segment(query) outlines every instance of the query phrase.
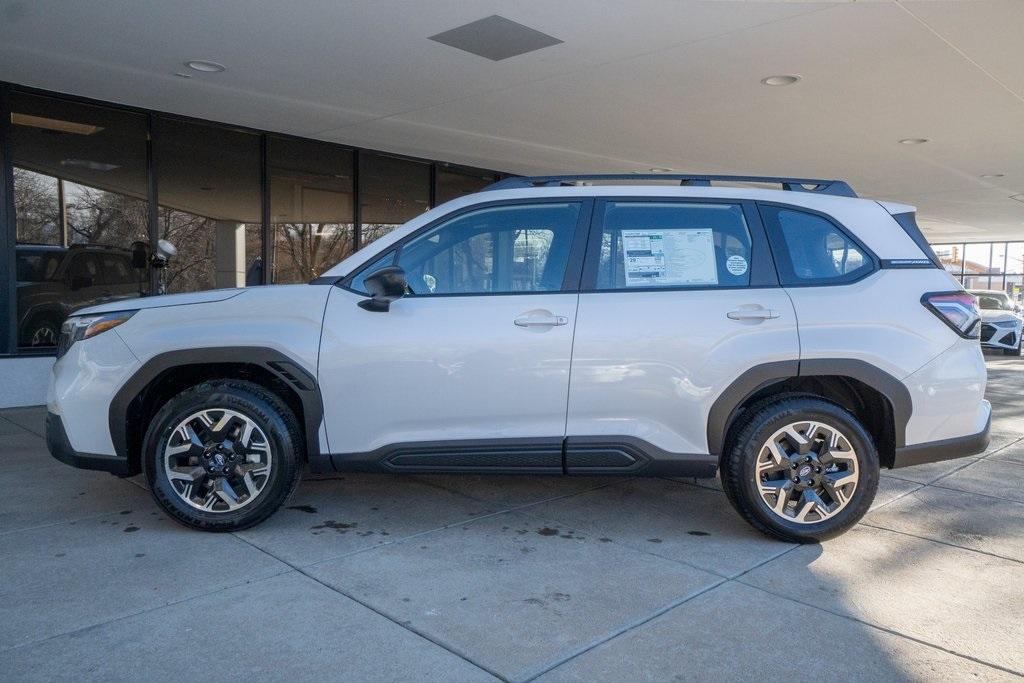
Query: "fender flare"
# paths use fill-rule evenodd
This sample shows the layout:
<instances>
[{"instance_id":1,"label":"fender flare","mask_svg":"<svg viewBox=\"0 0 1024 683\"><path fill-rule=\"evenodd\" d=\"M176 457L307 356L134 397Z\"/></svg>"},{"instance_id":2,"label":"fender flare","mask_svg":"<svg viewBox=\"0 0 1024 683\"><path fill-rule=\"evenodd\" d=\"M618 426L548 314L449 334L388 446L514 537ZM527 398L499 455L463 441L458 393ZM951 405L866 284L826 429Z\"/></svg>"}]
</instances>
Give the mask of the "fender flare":
<instances>
[{"instance_id":1,"label":"fender flare","mask_svg":"<svg viewBox=\"0 0 1024 683\"><path fill-rule=\"evenodd\" d=\"M256 365L268 371L294 390L302 404L304 417L303 424L306 443L307 459L312 460L320 455L319 429L323 418L323 403L316 378L297 361L279 351L264 347L249 347L231 346L176 350L159 354L148 360L120 387L110 404L108 420L111 437L116 455L128 459L127 426L129 406L152 381L161 374L176 367L222 363Z\"/></svg>"},{"instance_id":2,"label":"fender flare","mask_svg":"<svg viewBox=\"0 0 1024 683\"><path fill-rule=\"evenodd\" d=\"M879 391L888 401L892 408L896 448L904 447L906 440L906 427L912 414L913 407L910 392L902 382L886 372L862 360L839 358L820 358L816 359L782 361L756 365L739 375L718 397L712 405L708 415L707 436L709 453L722 454L726 433L734 418L738 408L752 395L763 388L788 379L800 377L829 376L845 377L857 380Z\"/></svg>"}]
</instances>

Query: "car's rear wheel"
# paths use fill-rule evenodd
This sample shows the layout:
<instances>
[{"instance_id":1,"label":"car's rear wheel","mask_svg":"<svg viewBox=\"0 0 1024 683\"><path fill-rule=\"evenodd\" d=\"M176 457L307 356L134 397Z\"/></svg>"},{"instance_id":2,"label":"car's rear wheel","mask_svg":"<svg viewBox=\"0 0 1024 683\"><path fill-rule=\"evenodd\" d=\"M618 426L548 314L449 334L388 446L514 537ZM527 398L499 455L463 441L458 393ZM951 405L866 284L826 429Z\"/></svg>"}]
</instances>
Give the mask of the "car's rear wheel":
<instances>
[{"instance_id":1,"label":"car's rear wheel","mask_svg":"<svg viewBox=\"0 0 1024 683\"><path fill-rule=\"evenodd\" d=\"M167 402L152 420L144 442L144 462L147 479L156 502L174 519L193 528L215 531L230 531L252 526L267 518L284 502L297 485L301 469L301 434L297 419L285 403L259 385L239 380L218 380L204 383L184 391Z\"/></svg>"},{"instance_id":2,"label":"car's rear wheel","mask_svg":"<svg viewBox=\"0 0 1024 683\"><path fill-rule=\"evenodd\" d=\"M856 523L868 510L875 496L879 474L878 454L871 437L852 414L834 403L810 396L797 396L755 405L745 416L722 460L722 477L724 488L732 504L749 523L764 532L787 541L814 542L838 535Z\"/></svg>"}]
</instances>

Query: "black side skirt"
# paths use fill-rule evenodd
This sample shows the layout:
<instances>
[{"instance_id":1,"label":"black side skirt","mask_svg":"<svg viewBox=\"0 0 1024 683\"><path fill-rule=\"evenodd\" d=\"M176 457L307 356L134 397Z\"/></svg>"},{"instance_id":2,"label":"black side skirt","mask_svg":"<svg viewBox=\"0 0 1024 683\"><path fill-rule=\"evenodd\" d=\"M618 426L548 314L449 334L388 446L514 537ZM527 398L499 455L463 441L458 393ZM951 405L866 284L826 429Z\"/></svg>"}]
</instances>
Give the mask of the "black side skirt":
<instances>
[{"instance_id":1,"label":"black side skirt","mask_svg":"<svg viewBox=\"0 0 1024 683\"><path fill-rule=\"evenodd\" d=\"M466 440L419 442L388 445L368 452L331 454L310 460L313 471L339 471L434 473L612 475L713 477L717 474L718 457L710 454L682 454L665 451L639 438L628 436L573 437Z\"/></svg>"}]
</instances>

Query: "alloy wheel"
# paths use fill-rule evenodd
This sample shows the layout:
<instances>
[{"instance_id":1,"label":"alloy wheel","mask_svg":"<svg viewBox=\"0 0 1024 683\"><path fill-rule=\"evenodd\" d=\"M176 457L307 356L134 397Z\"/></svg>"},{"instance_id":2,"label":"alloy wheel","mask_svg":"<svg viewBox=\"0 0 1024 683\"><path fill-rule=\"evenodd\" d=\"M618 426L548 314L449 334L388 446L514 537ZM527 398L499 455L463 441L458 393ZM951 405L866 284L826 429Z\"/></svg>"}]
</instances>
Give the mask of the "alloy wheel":
<instances>
[{"instance_id":1,"label":"alloy wheel","mask_svg":"<svg viewBox=\"0 0 1024 683\"><path fill-rule=\"evenodd\" d=\"M802 421L789 424L775 432L759 449L755 472L756 484L762 500L772 513L790 522L809 524L825 521L846 507L856 490L859 478L857 456L849 440L835 427L815 421Z\"/></svg>"},{"instance_id":2,"label":"alloy wheel","mask_svg":"<svg viewBox=\"0 0 1024 683\"><path fill-rule=\"evenodd\" d=\"M257 498L269 481L272 464L272 450L266 435L254 421L240 413L229 409L212 408L195 412L179 422L171 434L164 449L164 464L166 476L177 495L190 506L208 512L230 512L246 506Z\"/></svg>"}]
</instances>

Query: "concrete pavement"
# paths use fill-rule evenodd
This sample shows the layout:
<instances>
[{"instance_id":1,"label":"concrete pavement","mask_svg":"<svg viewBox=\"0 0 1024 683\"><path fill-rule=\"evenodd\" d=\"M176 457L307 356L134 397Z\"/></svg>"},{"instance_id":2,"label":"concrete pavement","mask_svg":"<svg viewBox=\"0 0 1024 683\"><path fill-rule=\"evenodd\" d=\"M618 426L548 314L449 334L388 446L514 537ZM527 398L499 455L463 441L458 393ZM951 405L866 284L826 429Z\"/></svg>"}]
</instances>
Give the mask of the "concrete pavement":
<instances>
[{"instance_id":1,"label":"concrete pavement","mask_svg":"<svg viewBox=\"0 0 1024 683\"><path fill-rule=\"evenodd\" d=\"M853 531L822 545L799 546L772 541L748 528L729 506L716 481L534 477L339 475L306 478L287 507L255 530L217 535L188 531L159 513L141 482L66 467L50 458L43 442L43 409L0 410L0 670L6 680L169 680L200 675L223 679L502 680L745 680L782 675L790 679L1019 679L1024 670L1024 362L991 356L989 395L995 407L992 447L982 456L884 473L875 509Z\"/></svg>"}]
</instances>

